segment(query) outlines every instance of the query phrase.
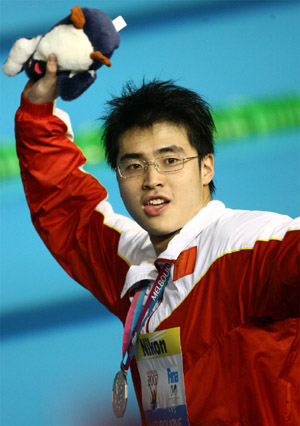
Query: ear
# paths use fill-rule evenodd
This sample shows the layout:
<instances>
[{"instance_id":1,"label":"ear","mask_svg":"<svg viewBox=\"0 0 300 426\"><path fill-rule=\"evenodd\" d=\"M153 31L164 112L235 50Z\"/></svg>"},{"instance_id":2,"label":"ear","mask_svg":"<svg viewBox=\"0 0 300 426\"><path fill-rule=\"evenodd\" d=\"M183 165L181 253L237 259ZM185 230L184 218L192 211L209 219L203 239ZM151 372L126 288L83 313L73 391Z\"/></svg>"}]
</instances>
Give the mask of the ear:
<instances>
[{"instance_id":1,"label":"ear","mask_svg":"<svg viewBox=\"0 0 300 426\"><path fill-rule=\"evenodd\" d=\"M201 176L203 185L209 185L209 184L212 180L214 176L214 158L212 154L208 154L202 159L201 166Z\"/></svg>"}]
</instances>

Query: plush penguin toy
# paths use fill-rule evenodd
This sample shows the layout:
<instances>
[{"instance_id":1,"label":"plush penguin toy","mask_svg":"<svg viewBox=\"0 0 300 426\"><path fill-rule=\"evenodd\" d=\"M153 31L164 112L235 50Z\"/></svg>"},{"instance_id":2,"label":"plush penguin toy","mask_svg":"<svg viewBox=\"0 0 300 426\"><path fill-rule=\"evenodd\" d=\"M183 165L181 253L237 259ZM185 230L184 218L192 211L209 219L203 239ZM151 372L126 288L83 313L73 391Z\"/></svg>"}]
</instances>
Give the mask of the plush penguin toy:
<instances>
[{"instance_id":1,"label":"plush penguin toy","mask_svg":"<svg viewBox=\"0 0 300 426\"><path fill-rule=\"evenodd\" d=\"M71 9L71 14L56 24L45 34L30 39L22 38L16 41L11 50L7 59L2 68L4 73L8 76L14 76L24 70L30 79L37 80L44 75L48 56L52 53L56 54L58 65L58 92L63 100L72 100L80 96L96 79L96 72L102 65L111 66L110 59L115 49L119 48L120 38L118 32L127 25L121 16L112 21L105 13L97 9L75 7Z\"/></svg>"}]
</instances>

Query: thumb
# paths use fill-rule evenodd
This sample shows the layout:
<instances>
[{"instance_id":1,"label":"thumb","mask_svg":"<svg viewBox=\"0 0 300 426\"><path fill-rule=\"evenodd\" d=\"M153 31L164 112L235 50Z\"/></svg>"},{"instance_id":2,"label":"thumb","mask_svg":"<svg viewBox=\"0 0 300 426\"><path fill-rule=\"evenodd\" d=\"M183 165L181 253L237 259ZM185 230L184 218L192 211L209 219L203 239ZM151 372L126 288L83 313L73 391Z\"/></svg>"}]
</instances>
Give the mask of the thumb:
<instances>
[{"instance_id":1,"label":"thumb","mask_svg":"<svg viewBox=\"0 0 300 426\"><path fill-rule=\"evenodd\" d=\"M57 59L55 55L56 54L50 54L48 57L47 61L46 68L45 78L48 79L48 78L51 79L56 78L57 72Z\"/></svg>"}]
</instances>

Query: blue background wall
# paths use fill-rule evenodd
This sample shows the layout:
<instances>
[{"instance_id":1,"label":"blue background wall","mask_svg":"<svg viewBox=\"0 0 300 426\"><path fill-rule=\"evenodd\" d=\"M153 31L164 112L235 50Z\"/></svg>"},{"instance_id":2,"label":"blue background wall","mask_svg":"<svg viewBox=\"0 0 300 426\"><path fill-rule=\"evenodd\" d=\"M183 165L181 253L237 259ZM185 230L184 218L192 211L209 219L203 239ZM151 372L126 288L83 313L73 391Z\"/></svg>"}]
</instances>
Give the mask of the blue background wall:
<instances>
[{"instance_id":1,"label":"blue background wall","mask_svg":"<svg viewBox=\"0 0 300 426\"><path fill-rule=\"evenodd\" d=\"M3 426L82 426L140 424L131 382L128 410L124 419L116 421L111 412L111 388L114 375L120 363L122 332L121 323L110 315L97 301L65 274L51 257L37 236L31 224L19 177L1 181L1 397L0 421ZM102 69L95 84L83 96L71 103L58 101L58 107L69 111L75 133L93 127L111 93L119 93L124 82L131 78L137 82L145 78L177 79L180 84L196 90L210 102L213 108L231 106L245 101L280 96L300 91L300 3L292 1L234 1L134 0L90 1L79 5L102 9L113 18L121 13L129 25L121 33L121 47L112 57L112 69ZM295 217L299 215L300 166L299 153L299 128L216 144L216 198L223 200L230 207L271 210ZM18 38L43 33L58 20L67 15L75 3L70 1L1 0L1 64L5 61L12 43ZM1 102L1 144L13 144L13 119L26 78L23 74L10 78L0 74ZM86 167L108 187L111 202L117 211L126 214L120 201L114 175L103 165L90 165Z\"/></svg>"}]
</instances>

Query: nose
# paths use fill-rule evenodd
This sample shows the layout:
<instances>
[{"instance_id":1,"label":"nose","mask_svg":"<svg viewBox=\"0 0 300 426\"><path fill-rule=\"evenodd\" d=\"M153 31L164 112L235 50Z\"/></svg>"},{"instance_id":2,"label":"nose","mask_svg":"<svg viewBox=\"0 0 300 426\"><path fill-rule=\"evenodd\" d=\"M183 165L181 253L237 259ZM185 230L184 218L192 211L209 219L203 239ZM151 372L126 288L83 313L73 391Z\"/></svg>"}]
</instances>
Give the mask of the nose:
<instances>
[{"instance_id":1,"label":"nose","mask_svg":"<svg viewBox=\"0 0 300 426\"><path fill-rule=\"evenodd\" d=\"M155 162L149 162L146 167L145 172L143 176L143 188L146 189L152 189L158 186L163 186L163 174L159 173L155 166Z\"/></svg>"}]
</instances>

